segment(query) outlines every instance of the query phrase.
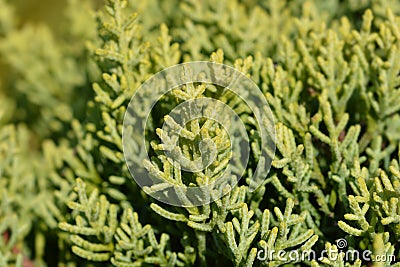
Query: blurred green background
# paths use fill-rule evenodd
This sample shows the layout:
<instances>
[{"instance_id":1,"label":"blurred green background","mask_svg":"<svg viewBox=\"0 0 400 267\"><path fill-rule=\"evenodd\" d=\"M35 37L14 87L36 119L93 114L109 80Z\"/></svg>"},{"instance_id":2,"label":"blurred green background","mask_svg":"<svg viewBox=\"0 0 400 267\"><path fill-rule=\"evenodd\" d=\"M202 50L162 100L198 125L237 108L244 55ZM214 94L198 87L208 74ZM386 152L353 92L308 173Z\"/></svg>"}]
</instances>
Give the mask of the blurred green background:
<instances>
[{"instance_id":1,"label":"blurred green background","mask_svg":"<svg viewBox=\"0 0 400 267\"><path fill-rule=\"evenodd\" d=\"M18 14L21 21L18 22L20 25L30 21L37 22L44 22L51 26L55 31L59 24L57 23L60 19L60 15L62 15L64 10L66 6L67 0L13 0L12 2L16 9L16 13Z\"/></svg>"},{"instance_id":2,"label":"blurred green background","mask_svg":"<svg viewBox=\"0 0 400 267\"><path fill-rule=\"evenodd\" d=\"M45 23L49 25L52 30L57 31L61 26L60 22L65 13L63 12L66 8L68 0L13 0L9 1L16 9L17 16L19 19L18 24L21 25L25 24L27 22L41 23ZM100 7L103 2L102 0L90 0L85 2L92 2L94 7Z\"/></svg>"}]
</instances>

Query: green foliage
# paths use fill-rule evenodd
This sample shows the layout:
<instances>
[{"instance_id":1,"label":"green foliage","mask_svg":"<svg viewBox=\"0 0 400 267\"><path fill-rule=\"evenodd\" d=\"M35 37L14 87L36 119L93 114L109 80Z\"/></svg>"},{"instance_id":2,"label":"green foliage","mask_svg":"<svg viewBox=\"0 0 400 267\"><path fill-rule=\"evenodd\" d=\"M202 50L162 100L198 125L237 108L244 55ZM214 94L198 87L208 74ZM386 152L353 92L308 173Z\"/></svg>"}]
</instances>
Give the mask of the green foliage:
<instances>
[{"instance_id":1,"label":"green foliage","mask_svg":"<svg viewBox=\"0 0 400 267\"><path fill-rule=\"evenodd\" d=\"M399 266L400 208L400 3L393 0L333 1L190 1L135 1L109 0L97 9L92 1L69 0L60 22L60 32L54 32L44 23L22 22L12 1L0 0L0 266L333 266ZM216 160L202 171L189 174L167 157L165 144L171 141L171 132L161 130L163 123L172 128L178 125L167 112L184 101L207 97L213 97L230 106L244 123L251 144L250 161L238 186L222 185L223 197L211 203L193 207L187 198L185 207L169 206L150 197L133 182L124 158L122 140L123 119L130 99L143 82L159 71L176 64L195 60L204 60L233 66L255 82L269 103L273 114L276 150L271 169L262 185L254 191L248 186L263 148L252 111L238 97L215 86L199 83L177 87L159 100L149 118L146 134L150 159L142 163L149 172L165 181L187 186L208 184L221 178L229 161L235 161L236 157L229 148L230 140L223 126L209 119L195 119L180 129L185 140L173 148L194 162L204 160L195 140L209 137L216 145ZM276 254L260 259L270 251L305 253L312 249L317 252L317 259L280 258ZM372 262L346 258L346 250L371 251ZM343 251L335 241L339 238L347 239L347 247ZM319 257L322 250L337 253L335 260L327 254ZM140 137L132 136L132 143L140 142ZM145 190L156 191L161 188L152 187ZM387 261L377 261L384 255Z\"/></svg>"}]
</instances>

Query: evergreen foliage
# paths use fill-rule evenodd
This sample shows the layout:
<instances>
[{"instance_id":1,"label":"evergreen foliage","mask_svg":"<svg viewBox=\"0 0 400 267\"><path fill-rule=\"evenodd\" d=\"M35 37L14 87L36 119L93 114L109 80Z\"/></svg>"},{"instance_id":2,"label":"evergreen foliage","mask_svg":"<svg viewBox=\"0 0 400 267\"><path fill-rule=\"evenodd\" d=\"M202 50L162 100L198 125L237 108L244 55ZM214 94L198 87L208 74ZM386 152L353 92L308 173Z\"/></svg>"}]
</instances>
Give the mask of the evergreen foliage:
<instances>
[{"instance_id":1,"label":"evergreen foliage","mask_svg":"<svg viewBox=\"0 0 400 267\"><path fill-rule=\"evenodd\" d=\"M395 0L266 1L250 0L194 1L108 0L99 8L91 1L69 0L60 23L62 32L54 32L47 24L21 23L12 1L0 0L0 266L281 266L400 266L400 3ZM183 154L194 159L202 157L193 140L200 136L210 138L217 144L217 160L203 171L191 175L170 163L164 151L171 134L160 129L164 122L172 127L176 124L167 114L170 109L187 100L213 96L231 107L244 123L251 142L250 161L245 168L244 178L235 187L225 186L223 198L200 206L173 207L159 202L148 195L133 181L125 161L122 140L123 120L129 101L140 85L157 72L179 63L200 60L226 64L239 70L258 85L270 106L273 115L276 149L271 169L260 187L253 191L249 184L262 148L251 110L234 95L222 92L221 88L200 83L177 88L159 100L150 117L146 131L150 160L142 163L148 171L167 181L200 185L220 177L229 161L236 160L229 149L229 138L221 125L210 120L194 120L182 129L185 139L178 147ZM311 249L319 253L324 250L338 252L335 260L326 255L312 259L279 258L276 254L261 261L259 256L268 251L305 252ZM371 262L345 257L348 250L371 251ZM337 244L338 237L347 241L345 250Z\"/></svg>"}]
</instances>

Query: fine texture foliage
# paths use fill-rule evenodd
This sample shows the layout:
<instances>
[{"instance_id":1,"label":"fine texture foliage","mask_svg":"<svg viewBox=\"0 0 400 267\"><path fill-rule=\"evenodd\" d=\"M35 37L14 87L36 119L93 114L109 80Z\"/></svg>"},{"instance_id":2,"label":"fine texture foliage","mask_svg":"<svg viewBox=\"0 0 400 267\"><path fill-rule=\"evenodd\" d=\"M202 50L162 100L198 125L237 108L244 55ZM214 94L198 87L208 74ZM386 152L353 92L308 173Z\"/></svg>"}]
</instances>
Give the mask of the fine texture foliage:
<instances>
[{"instance_id":1,"label":"fine texture foliage","mask_svg":"<svg viewBox=\"0 0 400 267\"><path fill-rule=\"evenodd\" d=\"M45 23L22 22L12 1L0 0L0 266L345 266L400 266L400 3L395 0L268 1L210 0L199 1L109 0L103 2L68 0L60 18L60 31L55 31ZM251 145L249 161L239 185L223 187L224 196L214 202L195 207L173 207L151 198L132 179L124 158L122 138L123 120L129 101L141 84L156 73L175 64L199 60L228 64L249 77L261 90L271 108L274 124L276 149L271 169L260 187L253 191L249 185L263 147L251 110L241 99L217 86L196 83L179 87L160 98L150 115L145 134L150 160L140 163L153 175L167 182L175 182L189 186L206 184L221 177L229 161L235 161L238 156L231 153L229 137L221 124L208 119L193 120L182 128L183 141L175 148L194 161L203 159L195 140L208 137L217 145L216 161L200 172L188 173L169 161L165 146L170 140L171 133L162 131L163 122L172 128L177 124L168 114L171 109L187 100L212 97L230 106L244 123ZM316 251L316 257L282 257L270 251L302 254L311 250ZM370 260L348 257L347 251L362 251L371 250ZM336 251L334 259L321 251ZM132 143L139 142L141 137L132 135ZM344 247L337 240L347 241Z\"/></svg>"}]
</instances>

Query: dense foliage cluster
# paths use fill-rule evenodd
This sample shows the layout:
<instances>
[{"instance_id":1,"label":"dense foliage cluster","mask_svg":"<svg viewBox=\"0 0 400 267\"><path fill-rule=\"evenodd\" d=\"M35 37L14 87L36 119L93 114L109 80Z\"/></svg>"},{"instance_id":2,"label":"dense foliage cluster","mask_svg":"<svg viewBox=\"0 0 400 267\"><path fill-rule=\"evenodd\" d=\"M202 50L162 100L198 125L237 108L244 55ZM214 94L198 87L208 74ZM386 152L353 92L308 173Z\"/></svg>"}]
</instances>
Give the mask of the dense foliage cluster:
<instances>
[{"instance_id":1,"label":"dense foliage cluster","mask_svg":"<svg viewBox=\"0 0 400 267\"><path fill-rule=\"evenodd\" d=\"M294 0L246 1L236 0L206 1L109 0L99 9L90 1L69 0L60 17L60 31L55 32L47 24L27 23L22 25L11 1L0 1L0 266L323 266L400 266L400 153L400 3L396 0L348 0L310 1ZM161 99L154 109L146 133L152 161L143 163L149 171L167 179L200 183L207 177L217 177L231 157L225 149L229 139L218 126L205 121L189 124L185 130L188 136L205 135L216 141L219 150L218 163L194 177L169 164L163 152L160 128L170 109L186 100L212 96L230 105L245 123L251 141L251 154L244 178L221 199L198 207L173 207L151 198L132 180L124 158L122 140L123 118L130 99L143 82L156 73L176 63L205 60L234 66L256 83L271 107L276 135L276 150L271 169L262 185L254 191L250 190L249 181L262 149L252 115L247 106L231 95L218 93L219 88L200 84L180 87ZM263 251L338 251L338 237L348 242L333 260L328 254L312 259L295 259L272 256L264 260L259 257ZM348 250L371 251L371 261L345 257ZM181 144L186 151L192 150L190 140Z\"/></svg>"}]
</instances>

